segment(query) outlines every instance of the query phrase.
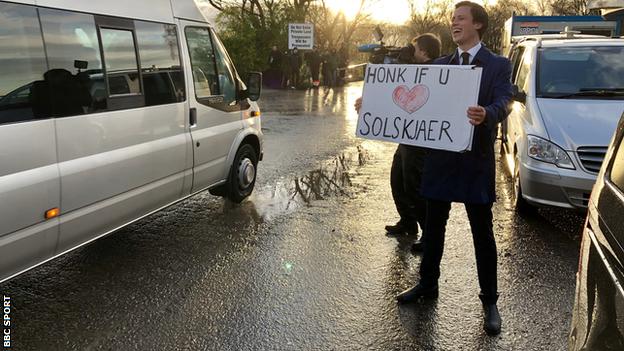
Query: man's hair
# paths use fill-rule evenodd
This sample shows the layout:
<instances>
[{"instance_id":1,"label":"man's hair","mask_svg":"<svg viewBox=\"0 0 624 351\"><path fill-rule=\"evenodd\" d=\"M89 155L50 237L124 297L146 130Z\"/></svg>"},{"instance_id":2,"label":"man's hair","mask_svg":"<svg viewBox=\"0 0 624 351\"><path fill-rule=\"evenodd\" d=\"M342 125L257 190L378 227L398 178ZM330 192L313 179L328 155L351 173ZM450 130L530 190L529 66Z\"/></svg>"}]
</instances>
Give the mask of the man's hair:
<instances>
[{"instance_id":1,"label":"man's hair","mask_svg":"<svg viewBox=\"0 0 624 351\"><path fill-rule=\"evenodd\" d=\"M441 42L439 38L435 34L429 33L419 35L412 40L412 44L417 44L420 50L424 51L429 59L432 60L439 57L441 53Z\"/></svg>"},{"instance_id":2,"label":"man's hair","mask_svg":"<svg viewBox=\"0 0 624 351\"><path fill-rule=\"evenodd\" d=\"M488 28L488 24L489 20L488 15L484 7L476 3L469 1L462 1L455 4L455 9L466 6L470 8L470 11L473 18L473 22L482 24L482 27L478 31L480 39L482 38Z\"/></svg>"}]
</instances>

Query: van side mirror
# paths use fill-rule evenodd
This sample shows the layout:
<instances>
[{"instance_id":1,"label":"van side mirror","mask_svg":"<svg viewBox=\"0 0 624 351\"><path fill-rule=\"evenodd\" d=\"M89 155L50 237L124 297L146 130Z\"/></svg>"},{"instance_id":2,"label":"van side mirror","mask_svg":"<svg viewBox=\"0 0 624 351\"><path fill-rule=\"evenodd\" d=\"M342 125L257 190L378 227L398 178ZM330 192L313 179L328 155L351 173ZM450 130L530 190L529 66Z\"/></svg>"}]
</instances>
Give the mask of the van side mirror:
<instances>
[{"instance_id":1,"label":"van side mirror","mask_svg":"<svg viewBox=\"0 0 624 351\"><path fill-rule=\"evenodd\" d=\"M247 84L246 82L247 88L247 94L246 94L251 101L257 101L260 97L262 86L262 73L258 72L250 72L248 75Z\"/></svg>"},{"instance_id":2,"label":"van side mirror","mask_svg":"<svg viewBox=\"0 0 624 351\"><path fill-rule=\"evenodd\" d=\"M520 88L516 85L512 85L512 96L513 100L514 100L521 103L526 103L526 93Z\"/></svg>"}]
</instances>

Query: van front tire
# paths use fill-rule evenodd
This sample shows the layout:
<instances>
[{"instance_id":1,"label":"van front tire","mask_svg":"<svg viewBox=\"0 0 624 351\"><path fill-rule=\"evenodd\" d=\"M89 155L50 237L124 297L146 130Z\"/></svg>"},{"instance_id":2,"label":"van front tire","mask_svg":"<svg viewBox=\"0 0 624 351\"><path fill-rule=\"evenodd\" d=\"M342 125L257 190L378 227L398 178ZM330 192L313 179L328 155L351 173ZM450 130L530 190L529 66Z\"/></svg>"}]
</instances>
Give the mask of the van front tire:
<instances>
[{"instance_id":1,"label":"van front tire","mask_svg":"<svg viewBox=\"0 0 624 351\"><path fill-rule=\"evenodd\" d=\"M230 170L227 183L223 185L224 196L236 203L240 203L252 193L255 185L258 160L258 153L252 145L248 144L243 144L238 150Z\"/></svg>"}]
</instances>

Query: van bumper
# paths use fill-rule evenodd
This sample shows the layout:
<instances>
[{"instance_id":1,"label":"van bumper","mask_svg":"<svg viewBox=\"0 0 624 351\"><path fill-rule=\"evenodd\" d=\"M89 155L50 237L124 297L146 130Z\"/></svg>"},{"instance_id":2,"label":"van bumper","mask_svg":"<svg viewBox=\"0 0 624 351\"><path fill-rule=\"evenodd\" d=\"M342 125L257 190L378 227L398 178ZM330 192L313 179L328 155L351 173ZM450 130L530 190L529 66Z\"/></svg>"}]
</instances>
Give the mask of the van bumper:
<instances>
[{"instance_id":1,"label":"van bumper","mask_svg":"<svg viewBox=\"0 0 624 351\"><path fill-rule=\"evenodd\" d=\"M596 180L596 175L585 172L577 165L575 170L571 170L559 168L552 164L542 162L529 158L523 161L520 166L521 184L524 199L533 205L542 206L550 206L575 209L587 209L589 198L593 186Z\"/></svg>"}]
</instances>

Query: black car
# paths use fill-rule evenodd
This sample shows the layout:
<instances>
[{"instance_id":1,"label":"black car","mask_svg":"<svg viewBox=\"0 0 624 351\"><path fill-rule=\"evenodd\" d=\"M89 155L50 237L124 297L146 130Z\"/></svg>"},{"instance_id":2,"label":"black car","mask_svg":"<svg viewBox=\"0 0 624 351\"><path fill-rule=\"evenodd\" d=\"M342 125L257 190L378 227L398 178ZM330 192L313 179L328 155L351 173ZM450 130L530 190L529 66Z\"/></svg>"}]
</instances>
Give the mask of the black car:
<instances>
[{"instance_id":1,"label":"black car","mask_svg":"<svg viewBox=\"0 0 624 351\"><path fill-rule=\"evenodd\" d=\"M611 143L589 200L588 215L583 233L577 277L576 296L574 305L572 326L569 342L569 350L624 350L624 144L624 113Z\"/></svg>"}]
</instances>

